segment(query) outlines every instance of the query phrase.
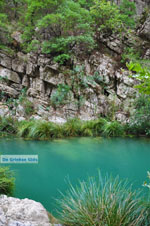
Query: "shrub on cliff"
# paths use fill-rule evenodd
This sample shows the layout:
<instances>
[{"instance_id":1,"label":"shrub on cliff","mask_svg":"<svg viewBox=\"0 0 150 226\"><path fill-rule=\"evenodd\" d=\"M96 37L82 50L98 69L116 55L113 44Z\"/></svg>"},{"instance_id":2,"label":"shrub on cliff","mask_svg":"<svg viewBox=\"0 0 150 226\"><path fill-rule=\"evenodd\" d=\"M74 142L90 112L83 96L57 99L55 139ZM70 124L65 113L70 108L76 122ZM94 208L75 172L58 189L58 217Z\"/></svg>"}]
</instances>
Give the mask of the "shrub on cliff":
<instances>
[{"instance_id":1,"label":"shrub on cliff","mask_svg":"<svg viewBox=\"0 0 150 226\"><path fill-rule=\"evenodd\" d=\"M106 178L103 180L100 175L98 178L91 178L86 182L84 181L79 183L79 186L73 187L70 183L70 188L66 195L62 195L62 199L58 200L58 204L62 211L58 212L64 225L75 226L75 225L82 226L94 226L92 225L101 226L105 226L103 225L112 226L119 226L117 225L126 226L130 226L134 225L138 226L147 225L145 221L147 217L146 209L141 203L139 192L133 191L131 186L125 181L119 181L118 177L114 179L112 178Z\"/></svg>"},{"instance_id":2,"label":"shrub on cliff","mask_svg":"<svg viewBox=\"0 0 150 226\"><path fill-rule=\"evenodd\" d=\"M4 167L0 167L0 195L3 194L8 195L12 195L14 187L14 178L12 172L8 169L10 168Z\"/></svg>"},{"instance_id":3,"label":"shrub on cliff","mask_svg":"<svg viewBox=\"0 0 150 226\"><path fill-rule=\"evenodd\" d=\"M54 56L56 61L63 63L64 61L69 59L72 54L76 54L76 48L87 50L93 48L94 42L92 35L92 29L90 25L91 21L91 17L89 11L86 9L81 7L80 3L70 0L62 0L56 1L46 0L42 1L32 0L27 0L27 8L25 16L25 24L23 37L26 44L27 50L31 51L32 49L41 48L42 52L47 54L50 53Z\"/></svg>"},{"instance_id":4,"label":"shrub on cliff","mask_svg":"<svg viewBox=\"0 0 150 226\"><path fill-rule=\"evenodd\" d=\"M145 135L150 136L150 95L141 95L135 100L134 104L135 110L130 119L130 122L128 126L128 131L133 134L138 135Z\"/></svg>"},{"instance_id":5,"label":"shrub on cliff","mask_svg":"<svg viewBox=\"0 0 150 226\"><path fill-rule=\"evenodd\" d=\"M112 34L113 33L119 32L120 33L123 29L123 23L120 16L121 16L118 6L114 3L110 1L102 0L95 0L93 5L90 10L93 19L93 23L94 29L96 32L97 37L98 39L101 34L104 34L108 36Z\"/></svg>"}]
</instances>

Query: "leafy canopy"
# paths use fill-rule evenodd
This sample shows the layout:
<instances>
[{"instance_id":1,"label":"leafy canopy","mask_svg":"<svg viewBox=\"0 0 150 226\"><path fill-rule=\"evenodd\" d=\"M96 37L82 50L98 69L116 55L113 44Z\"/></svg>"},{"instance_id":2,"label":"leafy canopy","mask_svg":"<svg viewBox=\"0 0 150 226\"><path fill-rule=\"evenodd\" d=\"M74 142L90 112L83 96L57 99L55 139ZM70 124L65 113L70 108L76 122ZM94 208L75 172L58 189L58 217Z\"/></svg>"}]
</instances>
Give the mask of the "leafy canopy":
<instances>
[{"instance_id":1,"label":"leafy canopy","mask_svg":"<svg viewBox=\"0 0 150 226\"><path fill-rule=\"evenodd\" d=\"M130 62L130 64L127 64L127 66L129 70L136 73L137 74L132 73L134 74L132 76L138 79L140 83L139 84L135 86L136 89L137 87L140 93L150 95L150 68L144 67L142 67L140 63L134 63Z\"/></svg>"}]
</instances>

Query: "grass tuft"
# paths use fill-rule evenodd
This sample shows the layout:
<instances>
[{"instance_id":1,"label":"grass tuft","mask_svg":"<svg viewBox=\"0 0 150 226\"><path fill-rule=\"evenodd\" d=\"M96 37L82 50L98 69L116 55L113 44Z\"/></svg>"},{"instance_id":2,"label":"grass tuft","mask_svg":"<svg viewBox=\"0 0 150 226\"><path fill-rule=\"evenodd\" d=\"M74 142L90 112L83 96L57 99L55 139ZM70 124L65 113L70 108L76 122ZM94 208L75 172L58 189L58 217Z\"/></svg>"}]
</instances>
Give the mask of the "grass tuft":
<instances>
[{"instance_id":1,"label":"grass tuft","mask_svg":"<svg viewBox=\"0 0 150 226\"><path fill-rule=\"evenodd\" d=\"M112 121L114 122L109 122L105 123L102 130L103 130L102 134L105 136L110 137L120 137L125 135L125 130L123 125L116 121Z\"/></svg>"},{"instance_id":2,"label":"grass tuft","mask_svg":"<svg viewBox=\"0 0 150 226\"><path fill-rule=\"evenodd\" d=\"M70 226L106 226L135 226L150 225L146 224L145 220L147 217L147 212L145 206L141 205L141 201L140 194L136 191L132 191L132 186L129 186L128 181L120 181L118 177L114 179L110 178L105 178L104 181L100 175L98 178L91 178L86 182L84 181L79 183L79 186L75 187L70 184L70 188L66 195L62 195L62 199L56 200L61 209L59 212L60 219L62 224Z\"/></svg>"}]
</instances>

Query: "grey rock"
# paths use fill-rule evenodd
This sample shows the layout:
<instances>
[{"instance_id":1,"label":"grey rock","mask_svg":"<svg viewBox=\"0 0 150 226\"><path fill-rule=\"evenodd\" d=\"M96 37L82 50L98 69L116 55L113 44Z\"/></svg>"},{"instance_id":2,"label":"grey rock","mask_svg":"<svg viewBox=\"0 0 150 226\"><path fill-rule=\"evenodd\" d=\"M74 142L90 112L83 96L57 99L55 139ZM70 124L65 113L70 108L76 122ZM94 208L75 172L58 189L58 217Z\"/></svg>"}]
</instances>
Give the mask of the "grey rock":
<instances>
[{"instance_id":1,"label":"grey rock","mask_svg":"<svg viewBox=\"0 0 150 226\"><path fill-rule=\"evenodd\" d=\"M22 73L26 72L25 71L25 62L20 59L16 58L17 59L13 59L12 62L12 69L17 72Z\"/></svg>"},{"instance_id":2,"label":"grey rock","mask_svg":"<svg viewBox=\"0 0 150 226\"><path fill-rule=\"evenodd\" d=\"M146 20L145 22L140 29L139 34L140 36L149 40L150 42L150 15Z\"/></svg>"},{"instance_id":3,"label":"grey rock","mask_svg":"<svg viewBox=\"0 0 150 226\"><path fill-rule=\"evenodd\" d=\"M19 115L18 120L19 122L22 121L26 120L24 119L26 118L21 116L21 118Z\"/></svg>"},{"instance_id":4,"label":"grey rock","mask_svg":"<svg viewBox=\"0 0 150 226\"><path fill-rule=\"evenodd\" d=\"M10 96L16 98L19 94L16 90L6 85L0 84L0 91L4 91L3 92L8 94Z\"/></svg>"},{"instance_id":5,"label":"grey rock","mask_svg":"<svg viewBox=\"0 0 150 226\"><path fill-rule=\"evenodd\" d=\"M29 81L29 77L26 75L25 74L22 80L22 85L26 87L29 87L30 82Z\"/></svg>"},{"instance_id":6,"label":"grey rock","mask_svg":"<svg viewBox=\"0 0 150 226\"><path fill-rule=\"evenodd\" d=\"M8 106L4 105L1 101L0 103L0 117L4 117L9 113L9 109Z\"/></svg>"},{"instance_id":7,"label":"grey rock","mask_svg":"<svg viewBox=\"0 0 150 226\"><path fill-rule=\"evenodd\" d=\"M21 37L22 34L20 33L22 32L16 31L12 33L11 36L16 42L20 44L24 42L23 41Z\"/></svg>"},{"instance_id":8,"label":"grey rock","mask_svg":"<svg viewBox=\"0 0 150 226\"><path fill-rule=\"evenodd\" d=\"M15 83L16 83L20 84L21 82L19 75L17 73L5 68L1 67L0 68L0 76L3 78L5 78Z\"/></svg>"},{"instance_id":9,"label":"grey rock","mask_svg":"<svg viewBox=\"0 0 150 226\"><path fill-rule=\"evenodd\" d=\"M5 226L42 226L50 226L49 219L47 213L47 212L41 204L32 200L26 199L20 199L4 196L6 195L1 195L0 198L0 208L3 214L0 215L0 220L2 223L2 220L6 222L8 222ZM5 218L3 216L4 214Z\"/></svg>"},{"instance_id":10,"label":"grey rock","mask_svg":"<svg viewBox=\"0 0 150 226\"><path fill-rule=\"evenodd\" d=\"M9 69L11 69L12 63L12 59L8 56L2 53L0 53L0 65Z\"/></svg>"},{"instance_id":11,"label":"grey rock","mask_svg":"<svg viewBox=\"0 0 150 226\"><path fill-rule=\"evenodd\" d=\"M27 91L27 94L28 96L38 98L39 96L38 91L37 90L33 88L29 88Z\"/></svg>"}]
</instances>

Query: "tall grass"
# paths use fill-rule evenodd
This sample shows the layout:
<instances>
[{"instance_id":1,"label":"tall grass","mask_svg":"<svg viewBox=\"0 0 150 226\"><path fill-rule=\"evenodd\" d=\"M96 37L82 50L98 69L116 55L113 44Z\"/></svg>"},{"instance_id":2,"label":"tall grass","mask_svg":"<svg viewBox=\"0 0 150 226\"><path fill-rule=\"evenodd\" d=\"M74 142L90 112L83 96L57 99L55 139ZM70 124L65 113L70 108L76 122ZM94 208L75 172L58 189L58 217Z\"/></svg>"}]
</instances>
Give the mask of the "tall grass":
<instances>
[{"instance_id":1,"label":"tall grass","mask_svg":"<svg viewBox=\"0 0 150 226\"><path fill-rule=\"evenodd\" d=\"M19 126L18 127L18 134L21 138L22 137L33 139L43 139L59 138L63 137L63 133L61 125L55 124L51 122L48 122L40 120L34 120L30 121L24 121L20 122Z\"/></svg>"},{"instance_id":2,"label":"tall grass","mask_svg":"<svg viewBox=\"0 0 150 226\"><path fill-rule=\"evenodd\" d=\"M105 178L104 181L100 175L98 178L91 178L86 182L84 181L79 183L79 186L75 187L71 185L69 190L66 195L62 195L62 199L56 200L61 209L59 213L61 223L67 226L111 226L145 226L150 224L146 223L147 215L147 211L145 207L141 204L141 200L140 195L137 191L133 191L131 185L130 187L127 181L119 181L118 177L114 179L110 178Z\"/></svg>"},{"instance_id":3,"label":"tall grass","mask_svg":"<svg viewBox=\"0 0 150 226\"><path fill-rule=\"evenodd\" d=\"M102 118L100 118L96 120L84 121L86 122L82 123L81 127L82 135L85 136L100 136L102 133L104 125L107 123L107 120Z\"/></svg>"},{"instance_id":4,"label":"tall grass","mask_svg":"<svg viewBox=\"0 0 150 226\"><path fill-rule=\"evenodd\" d=\"M125 135L125 130L124 126L117 121L113 121L111 122L106 122L103 127L102 132L103 135L109 137L120 137Z\"/></svg>"},{"instance_id":5,"label":"tall grass","mask_svg":"<svg viewBox=\"0 0 150 226\"><path fill-rule=\"evenodd\" d=\"M8 195L12 195L14 188L14 178L12 173L9 169L8 167L1 167L0 170L0 195L3 194Z\"/></svg>"},{"instance_id":6,"label":"tall grass","mask_svg":"<svg viewBox=\"0 0 150 226\"><path fill-rule=\"evenodd\" d=\"M53 123L52 122L40 121L35 121L33 125L30 129L29 135L27 135L31 138L36 139L44 139L57 138L61 138L63 136L61 126Z\"/></svg>"},{"instance_id":7,"label":"tall grass","mask_svg":"<svg viewBox=\"0 0 150 226\"><path fill-rule=\"evenodd\" d=\"M6 117L1 118L3 117L0 117L0 133L3 134L1 133L6 134L16 134L17 130L18 123L15 119L14 121L11 117L4 118Z\"/></svg>"},{"instance_id":8,"label":"tall grass","mask_svg":"<svg viewBox=\"0 0 150 226\"><path fill-rule=\"evenodd\" d=\"M17 133L18 136L20 137L29 138L29 135L30 131L34 124L34 121L30 120L32 121L28 121L24 120L25 121L21 121L18 126Z\"/></svg>"},{"instance_id":9,"label":"tall grass","mask_svg":"<svg viewBox=\"0 0 150 226\"><path fill-rule=\"evenodd\" d=\"M82 121L80 119L76 118L68 120L62 127L63 129L64 136L68 136L67 137L69 136L74 137L82 135L81 129Z\"/></svg>"},{"instance_id":10,"label":"tall grass","mask_svg":"<svg viewBox=\"0 0 150 226\"><path fill-rule=\"evenodd\" d=\"M68 120L67 122L62 125L42 120L32 120L28 121L26 120L19 122L16 120L9 118L0 118L0 133L5 134L12 134L17 135L20 137L28 138L33 139L46 139L57 138L68 137L89 136L106 136L108 137L121 136L125 134L125 127L118 122L116 121L110 122L103 118L100 118L95 120L85 121L81 121L80 119L76 118Z\"/></svg>"}]
</instances>

